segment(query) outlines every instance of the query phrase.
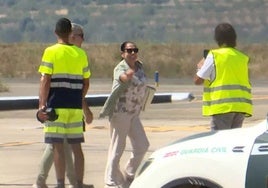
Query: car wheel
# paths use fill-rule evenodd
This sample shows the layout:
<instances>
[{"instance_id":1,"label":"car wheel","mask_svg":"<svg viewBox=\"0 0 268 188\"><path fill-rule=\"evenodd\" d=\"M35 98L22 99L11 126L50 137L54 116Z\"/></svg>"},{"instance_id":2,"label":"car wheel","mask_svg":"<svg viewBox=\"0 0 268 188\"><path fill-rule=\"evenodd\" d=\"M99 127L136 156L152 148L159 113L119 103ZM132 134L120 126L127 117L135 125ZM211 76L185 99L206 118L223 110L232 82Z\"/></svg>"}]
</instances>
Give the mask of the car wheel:
<instances>
[{"instance_id":1,"label":"car wheel","mask_svg":"<svg viewBox=\"0 0 268 188\"><path fill-rule=\"evenodd\" d=\"M173 188L208 188L210 187L196 185L178 185L180 186L170 187Z\"/></svg>"},{"instance_id":2,"label":"car wheel","mask_svg":"<svg viewBox=\"0 0 268 188\"><path fill-rule=\"evenodd\" d=\"M208 180L200 177L185 177L187 178L182 178L176 179L162 186L161 188L223 188L223 187L214 182Z\"/></svg>"}]
</instances>

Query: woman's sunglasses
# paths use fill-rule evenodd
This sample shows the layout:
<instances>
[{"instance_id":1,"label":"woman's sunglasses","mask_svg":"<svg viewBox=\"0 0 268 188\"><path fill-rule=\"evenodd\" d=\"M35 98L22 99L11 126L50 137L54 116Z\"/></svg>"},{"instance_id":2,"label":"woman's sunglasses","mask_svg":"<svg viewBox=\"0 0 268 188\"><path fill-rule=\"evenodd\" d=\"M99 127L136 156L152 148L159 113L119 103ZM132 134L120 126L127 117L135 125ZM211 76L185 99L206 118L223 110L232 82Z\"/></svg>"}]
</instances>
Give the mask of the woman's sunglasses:
<instances>
[{"instance_id":1,"label":"woman's sunglasses","mask_svg":"<svg viewBox=\"0 0 268 188\"><path fill-rule=\"evenodd\" d=\"M137 48L131 48L129 49L125 49L125 52L129 53L127 54L132 54L134 51L134 53L138 53L139 49Z\"/></svg>"}]
</instances>

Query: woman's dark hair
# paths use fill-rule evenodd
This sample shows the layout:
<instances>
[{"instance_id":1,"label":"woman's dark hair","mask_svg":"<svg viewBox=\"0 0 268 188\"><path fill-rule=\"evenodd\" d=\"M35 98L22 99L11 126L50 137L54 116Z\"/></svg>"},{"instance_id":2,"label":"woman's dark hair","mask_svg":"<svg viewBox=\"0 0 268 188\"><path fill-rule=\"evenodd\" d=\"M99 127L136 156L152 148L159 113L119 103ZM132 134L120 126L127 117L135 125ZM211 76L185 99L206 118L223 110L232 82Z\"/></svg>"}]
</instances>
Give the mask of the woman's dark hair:
<instances>
[{"instance_id":1,"label":"woman's dark hair","mask_svg":"<svg viewBox=\"0 0 268 188\"><path fill-rule=\"evenodd\" d=\"M237 36L235 31L233 27L228 23L222 23L218 25L217 25L215 29L214 38L218 45L221 46L225 45L227 47L235 47L236 45L236 38Z\"/></svg>"},{"instance_id":2,"label":"woman's dark hair","mask_svg":"<svg viewBox=\"0 0 268 188\"><path fill-rule=\"evenodd\" d=\"M135 46L137 45L133 42L129 41L126 41L122 43L120 47L121 52L124 52L125 50L126 45L129 43L133 44Z\"/></svg>"}]
</instances>

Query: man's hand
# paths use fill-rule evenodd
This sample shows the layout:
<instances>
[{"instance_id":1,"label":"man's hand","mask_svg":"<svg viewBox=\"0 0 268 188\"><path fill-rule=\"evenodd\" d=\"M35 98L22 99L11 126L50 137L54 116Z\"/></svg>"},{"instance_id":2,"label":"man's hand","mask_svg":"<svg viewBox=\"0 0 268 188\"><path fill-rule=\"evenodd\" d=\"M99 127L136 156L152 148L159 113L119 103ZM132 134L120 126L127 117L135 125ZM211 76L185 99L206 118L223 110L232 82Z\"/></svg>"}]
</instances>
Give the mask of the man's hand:
<instances>
[{"instance_id":1,"label":"man's hand","mask_svg":"<svg viewBox=\"0 0 268 188\"><path fill-rule=\"evenodd\" d=\"M91 124L93 120L93 114L89 108L88 107L85 111L84 109L84 118L86 119L84 119L86 124Z\"/></svg>"},{"instance_id":2,"label":"man's hand","mask_svg":"<svg viewBox=\"0 0 268 188\"><path fill-rule=\"evenodd\" d=\"M46 107L43 107L37 111L36 116L37 120L42 123L43 123L49 119L49 117L45 110L46 110Z\"/></svg>"},{"instance_id":3,"label":"man's hand","mask_svg":"<svg viewBox=\"0 0 268 188\"><path fill-rule=\"evenodd\" d=\"M91 124L93 120L93 114L89 108L85 99L86 98L83 98L82 105L84 115L84 119L86 124Z\"/></svg>"}]
</instances>

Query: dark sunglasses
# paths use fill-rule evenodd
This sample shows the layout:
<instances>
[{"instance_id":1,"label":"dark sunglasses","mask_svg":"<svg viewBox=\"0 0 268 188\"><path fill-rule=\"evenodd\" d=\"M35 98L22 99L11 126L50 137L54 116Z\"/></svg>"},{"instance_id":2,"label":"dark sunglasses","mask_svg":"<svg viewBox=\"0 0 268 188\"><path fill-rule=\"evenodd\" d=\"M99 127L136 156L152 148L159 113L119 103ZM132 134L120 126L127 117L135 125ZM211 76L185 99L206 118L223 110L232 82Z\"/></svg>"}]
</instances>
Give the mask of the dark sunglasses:
<instances>
[{"instance_id":1,"label":"dark sunglasses","mask_svg":"<svg viewBox=\"0 0 268 188\"><path fill-rule=\"evenodd\" d=\"M134 53L132 52L137 53L138 53L139 49L138 48L135 48L131 49L125 49L125 51L129 54Z\"/></svg>"}]
</instances>

